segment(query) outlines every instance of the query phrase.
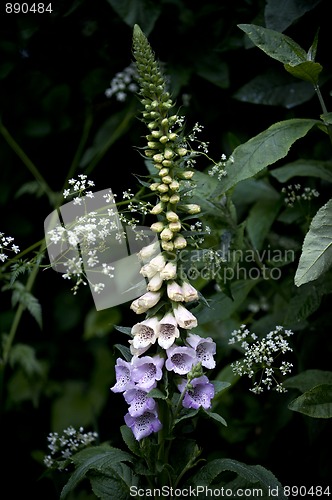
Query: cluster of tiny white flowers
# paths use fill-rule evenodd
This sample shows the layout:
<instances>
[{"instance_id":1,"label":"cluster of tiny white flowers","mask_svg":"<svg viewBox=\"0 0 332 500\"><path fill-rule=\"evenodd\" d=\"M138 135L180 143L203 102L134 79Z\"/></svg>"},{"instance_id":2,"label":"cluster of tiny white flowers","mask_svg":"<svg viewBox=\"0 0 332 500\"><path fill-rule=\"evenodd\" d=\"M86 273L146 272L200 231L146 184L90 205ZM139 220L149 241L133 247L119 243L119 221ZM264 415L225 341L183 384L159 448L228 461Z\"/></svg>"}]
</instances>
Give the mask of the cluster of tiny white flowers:
<instances>
[{"instance_id":1,"label":"cluster of tiny white flowers","mask_svg":"<svg viewBox=\"0 0 332 500\"><path fill-rule=\"evenodd\" d=\"M89 198L93 198L94 196L92 191L87 189L95 186L94 181L87 179L87 175L83 174L79 174L77 179L72 178L68 180L69 188L66 188L63 192L63 196L66 200L69 196L74 196L73 200L73 204L81 205L82 201L82 196L85 196Z\"/></svg>"},{"instance_id":2,"label":"cluster of tiny white flowers","mask_svg":"<svg viewBox=\"0 0 332 500\"><path fill-rule=\"evenodd\" d=\"M300 202L302 200L306 201L310 201L314 198L318 197L319 193L317 190L306 187L303 190L301 184L297 184L293 185L289 185L282 188L281 192L286 195L284 200L286 205L292 208L296 202ZM302 193L301 191L302 188Z\"/></svg>"},{"instance_id":3,"label":"cluster of tiny white flowers","mask_svg":"<svg viewBox=\"0 0 332 500\"><path fill-rule=\"evenodd\" d=\"M62 434L55 432L49 433L48 438L47 436L48 444L49 454L44 457L44 464L49 468L61 468L60 462L69 458L72 454L77 452L91 444L98 438L98 434L95 432L90 432L84 433L83 427L80 427L77 431L74 427L70 426L64 430Z\"/></svg>"},{"instance_id":4,"label":"cluster of tiny white flowers","mask_svg":"<svg viewBox=\"0 0 332 500\"><path fill-rule=\"evenodd\" d=\"M5 262L8 258L7 252L6 254L5 251L12 251L16 254L20 252L20 251L19 247L15 244L13 243L14 239L14 238L9 236L5 236L4 233L0 232L0 260L1 262Z\"/></svg>"},{"instance_id":5,"label":"cluster of tiny white flowers","mask_svg":"<svg viewBox=\"0 0 332 500\"><path fill-rule=\"evenodd\" d=\"M190 236L191 241L192 240L193 245L200 246L205 240L205 236L211 234L211 230L210 226L206 225L203 225L202 221L197 221L193 224L189 226L191 227L189 228L192 233Z\"/></svg>"},{"instance_id":6,"label":"cluster of tiny white flowers","mask_svg":"<svg viewBox=\"0 0 332 500\"><path fill-rule=\"evenodd\" d=\"M268 333L266 337L259 339L255 333L250 333L249 329L245 325L241 325L239 329L235 330L231 334L229 344L239 343L244 352L244 358L240 361L236 361L231 364L234 374L241 376L246 375L252 379L256 373L261 371L259 382L255 381L253 387L249 390L259 395L263 392L265 386L269 391L275 382L275 389L279 392L287 392L281 383L277 381L275 373L279 371L282 375L290 374L293 364L287 361L282 361L280 366L272 366L278 356L292 350L288 342L287 338L293 335L293 331L285 329L281 326L276 326L276 328Z\"/></svg>"},{"instance_id":7,"label":"cluster of tiny white flowers","mask_svg":"<svg viewBox=\"0 0 332 500\"><path fill-rule=\"evenodd\" d=\"M227 159L226 155L222 154L220 161L215 163L214 164L208 171L208 175L212 177L216 176L219 181L224 177L227 175L226 167L228 160L230 163L234 163L234 159L232 155Z\"/></svg>"},{"instance_id":8,"label":"cluster of tiny white flowers","mask_svg":"<svg viewBox=\"0 0 332 500\"><path fill-rule=\"evenodd\" d=\"M134 80L137 78L137 73L134 64L131 64L122 70L124 71L117 72L110 82L110 87L106 89L105 93L106 97L110 98L115 95L115 97L118 101L122 102L126 100L128 93L134 93L138 91L138 87Z\"/></svg>"}]
</instances>

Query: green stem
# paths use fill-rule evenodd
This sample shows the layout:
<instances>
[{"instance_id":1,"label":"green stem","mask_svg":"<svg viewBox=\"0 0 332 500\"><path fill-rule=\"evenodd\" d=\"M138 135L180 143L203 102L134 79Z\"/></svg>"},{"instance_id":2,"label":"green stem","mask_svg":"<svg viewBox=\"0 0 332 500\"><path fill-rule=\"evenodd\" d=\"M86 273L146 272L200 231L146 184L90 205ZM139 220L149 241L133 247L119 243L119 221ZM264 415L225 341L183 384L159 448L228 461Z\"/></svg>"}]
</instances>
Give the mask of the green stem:
<instances>
[{"instance_id":1,"label":"green stem","mask_svg":"<svg viewBox=\"0 0 332 500\"><path fill-rule=\"evenodd\" d=\"M14 139L9 132L5 126L4 126L0 120L0 132L3 137L11 148L17 155L21 159L23 163L28 169L40 184L43 190L50 200L53 200L54 193L44 178L41 174L36 166L26 154L19 145Z\"/></svg>"},{"instance_id":2,"label":"green stem","mask_svg":"<svg viewBox=\"0 0 332 500\"><path fill-rule=\"evenodd\" d=\"M314 88L317 95L322 108L323 114L327 114L328 112L322 95L320 89L318 85L314 85ZM326 124L331 144L332 144L332 127L330 124Z\"/></svg>"}]
</instances>

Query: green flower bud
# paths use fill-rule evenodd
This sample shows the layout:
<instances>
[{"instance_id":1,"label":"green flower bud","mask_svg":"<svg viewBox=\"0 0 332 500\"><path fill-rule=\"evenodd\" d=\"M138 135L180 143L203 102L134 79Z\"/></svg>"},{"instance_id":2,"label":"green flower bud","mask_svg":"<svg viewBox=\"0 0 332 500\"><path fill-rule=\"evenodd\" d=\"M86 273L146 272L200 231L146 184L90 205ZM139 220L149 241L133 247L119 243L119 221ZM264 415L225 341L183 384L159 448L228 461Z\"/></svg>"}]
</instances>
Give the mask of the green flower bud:
<instances>
[{"instance_id":1,"label":"green flower bud","mask_svg":"<svg viewBox=\"0 0 332 500\"><path fill-rule=\"evenodd\" d=\"M165 227L161 232L160 235L161 240L165 241L169 241L172 240L173 236L173 233L169 227Z\"/></svg>"},{"instance_id":2,"label":"green flower bud","mask_svg":"<svg viewBox=\"0 0 332 500\"><path fill-rule=\"evenodd\" d=\"M186 247L187 246L187 242L185 238L180 234L178 235L177 235L173 242L174 244L174 248L177 249L182 249Z\"/></svg>"},{"instance_id":3,"label":"green flower bud","mask_svg":"<svg viewBox=\"0 0 332 500\"><path fill-rule=\"evenodd\" d=\"M161 137L162 133L160 130L153 130L151 134L153 138L159 139ZM161 143L161 140L160 141Z\"/></svg>"},{"instance_id":4,"label":"green flower bud","mask_svg":"<svg viewBox=\"0 0 332 500\"><path fill-rule=\"evenodd\" d=\"M153 119L155 119L159 118L159 113L156 111L151 111L150 113L150 117Z\"/></svg>"},{"instance_id":5,"label":"green flower bud","mask_svg":"<svg viewBox=\"0 0 332 500\"><path fill-rule=\"evenodd\" d=\"M174 155L173 149L172 151L170 148L165 148L164 155L164 156L166 160L170 160Z\"/></svg>"},{"instance_id":6,"label":"green flower bud","mask_svg":"<svg viewBox=\"0 0 332 500\"><path fill-rule=\"evenodd\" d=\"M162 162L163 166L167 167L171 167L173 164L174 163L170 160L163 160Z\"/></svg>"},{"instance_id":7,"label":"green flower bud","mask_svg":"<svg viewBox=\"0 0 332 500\"><path fill-rule=\"evenodd\" d=\"M176 121L177 121L178 117L177 115L173 115L168 118L169 124L173 125Z\"/></svg>"},{"instance_id":8,"label":"green flower bud","mask_svg":"<svg viewBox=\"0 0 332 500\"><path fill-rule=\"evenodd\" d=\"M152 130L158 128L158 123L154 121L152 122L151 122L147 125L150 130ZM144 118L144 114L143 112L143 116Z\"/></svg>"},{"instance_id":9,"label":"green flower bud","mask_svg":"<svg viewBox=\"0 0 332 500\"><path fill-rule=\"evenodd\" d=\"M175 180L169 185L169 186L172 191L178 191L180 186L179 182Z\"/></svg>"},{"instance_id":10,"label":"green flower bud","mask_svg":"<svg viewBox=\"0 0 332 500\"><path fill-rule=\"evenodd\" d=\"M155 153L155 151L148 149L147 149L144 151L145 155L145 156L150 157L152 157Z\"/></svg>"},{"instance_id":11,"label":"green flower bud","mask_svg":"<svg viewBox=\"0 0 332 500\"><path fill-rule=\"evenodd\" d=\"M148 143L148 147L152 149L158 149L160 148L160 144L158 142L150 141Z\"/></svg>"},{"instance_id":12,"label":"green flower bud","mask_svg":"<svg viewBox=\"0 0 332 500\"><path fill-rule=\"evenodd\" d=\"M166 219L170 222L177 222L179 220L179 216L173 211L170 210L166 212Z\"/></svg>"},{"instance_id":13,"label":"green flower bud","mask_svg":"<svg viewBox=\"0 0 332 500\"><path fill-rule=\"evenodd\" d=\"M162 194L164 195L160 196L160 200L161 202L165 203L169 202L170 198L168 194Z\"/></svg>"},{"instance_id":14,"label":"green flower bud","mask_svg":"<svg viewBox=\"0 0 332 500\"><path fill-rule=\"evenodd\" d=\"M162 249L168 252L169 252L173 251L174 247L174 245L172 241L166 241L162 240L161 243Z\"/></svg>"},{"instance_id":15,"label":"green flower bud","mask_svg":"<svg viewBox=\"0 0 332 500\"><path fill-rule=\"evenodd\" d=\"M160 177L164 177L164 176L168 175L169 171L169 169L167 168L161 168L160 172L159 170L159 175Z\"/></svg>"},{"instance_id":16,"label":"green flower bud","mask_svg":"<svg viewBox=\"0 0 332 500\"><path fill-rule=\"evenodd\" d=\"M152 183L150 186L150 190L152 191L156 191L160 185L160 183L155 182L157 183Z\"/></svg>"},{"instance_id":17,"label":"green flower bud","mask_svg":"<svg viewBox=\"0 0 332 500\"><path fill-rule=\"evenodd\" d=\"M157 189L160 193L166 193L169 189L168 185L164 184L160 184Z\"/></svg>"},{"instance_id":18,"label":"green flower bud","mask_svg":"<svg viewBox=\"0 0 332 500\"><path fill-rule=\"evenodd\" d=\"M150 227L153 232L160 233L164 228L164 223L160 221L153 223Z\"/></svg>"},{"instance_id":19,"label":"green flower bud","mask_svg":"<svg viewBox=\"0 0 332 500\"><path fill-rule=\"evenodd\" d=\"M169 227L173 233L176 232L180 231L182 226L181 227L181 222L179 221L175 221L177 222L171 222L169 223Z\"/></svg>"},{"instance_id":20,"label":"green flower bud","mask_svg":"<svg viewBox=\"0 0 332 500\"><path fill-rule=\"evenodd\" d=\"M162 135L159 140L162 144L164 144L168 142L169 140L169 139L166 135Z\"/></svg>"},{"instance_id":21,"label":"green flower bud","mask_svg":"<svg viewBox=\"0 0 332 500\"><path fill-rule=\"evenodd\" d=\"M168 139L172 141L177 140L175 139L179 136L175 133L169 133L168 135Z\"/></svg>"},{"instance_id":22,"label":"green flower bud","mask_svg":"<svg viewBox=\"0 0 332 500\"><path fill-rule=\"evenodd\" d=\"M179 210L180 209L190 214L195 214L200 213L201 209L201 207L197 204L187 204L179 206Z\"/></svg>"},{"instance_id":23,"label":"green flower bud","mask_svg":"<svg viewBox=\"0 0 332 500\"><path fill-rule=\"evenodd\" d=\"M165 118L161 121L161 125L164 127L168 126L169 122L170 121L166 118Z\"/></svg>"},{"instance_id":24,"label":"green flower bud","mask_svg":"<svg viewBox=\"0 0 332 500\"><path fill-rule=\"evenodd\" d=\"M188 153L187 149L183 148L178 148L177 152L179 156L184 156Z\"/></svg>"},{"instance_id":25,"label":"green flower bud","mask_svg":"<svg viewBox=\"0 0 332 500\"><path fill-rule=\"evenodd\" d=\"M157 163L162 163L164 156L161 154L154 154L153 156L153 160Z\"/></svg>"},{"instance_id":26,"label":"green flower bud","mask_svg":"<svg viewBox=\"0 0 332 500\"><path fill-rule=\"evenodd\" d=\"M162 182L165 184L171 184L173 182L173 178L171 176L167 175L162 177Z\"/></svg>"},{"instance_id":27,"label":"green flower bud","mask_svg":"<svg viewBox=\"0 0 332 500\"><path fill-rule=\"evenodd\" d=\"M195 172L191 170L184 170L186 171L179 172L178 175L180 178L188 180L192 178L194 176Z\"/></svg>"},{"instance_id":28,"label":"green flower bud","mask_svg":"<svg viewBox=\"0 0 332 500\"><path fill-rule=\"evenodd\" d=\"M175 193L176 194L174 194L169 198L169 202L172 204L176 204L180 201L180 197L179 195Z\"/></svg>"},{"instance_id":29,"label":"green flower bud","mask_svg":"<svg viewBox=\"0 0 332 500\"><path fill-rule=\"evenodd\" d=\"M151 214L156 215L160 214L164 209L164 204L160 202L161 203L156 204L150 211Z\"/></svg>"}]
</instances>

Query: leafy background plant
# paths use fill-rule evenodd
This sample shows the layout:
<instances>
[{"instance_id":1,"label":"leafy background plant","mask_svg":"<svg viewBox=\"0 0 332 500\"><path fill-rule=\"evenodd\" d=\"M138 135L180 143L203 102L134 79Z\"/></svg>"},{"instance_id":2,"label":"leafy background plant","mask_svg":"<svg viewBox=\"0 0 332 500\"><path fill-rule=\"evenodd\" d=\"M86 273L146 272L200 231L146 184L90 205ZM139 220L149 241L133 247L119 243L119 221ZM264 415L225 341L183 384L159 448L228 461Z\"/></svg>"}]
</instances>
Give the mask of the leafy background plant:
<instances>
[{"instance_id":1,"label":"leafy background plant","mask_svg":"<svg viewBox=\"0 0 332 500\"><path fill-rule=\"evenodd\" d=\"M210 155L215 158L225 153L243 162L243 149L267 129L280 130L277 124L292 120L299 125L298 131L278 136L274 143L285 148L271 165L272 145L254 161L254 171L241 180L229 166L229 175L221 180L208 176L209 161L199 167L197 196L205 211L205 218L213 230L209 243L215 248L230 241L233 248L294 250L295 261L279 262L283 276L278 280L235 280L227 286L220 280L201 283L201 290L211 306L197 310L201 334L211 336L217 344L218 360L217 378L232 383L215 401L213 410L221 414L229 426L207 426L202 418L193 431L206 456L262 465L273 472L283 484L321 484L328 480L332 464L327 444L331 436L331 313L330 224L331 146L328 135L316 125L330 122L329 114L323 114L312 83L295 77L278 61L255 46L240 27L247 25L261 26L287 35L307 52L318 34L316 61L323 66L318 83L329 111L331 72L329 50L328 1L286 2L255 0L232 2L208 1L194 9L189 1L131 2L77 0L70 3L59 1L50 15L1 15L0 50L1 161L0 184L1 231L14 237L21 249L30 248L23 260L39 254L46 217L57 203L66 178L78 172L87 173L100 189L108 187L119 193L138 184L135 175L146 175L146 165L136 150L146 132L137 117L139 105L135 95L129 95L124 103L104 95L112 77L131 62L132 26L138 22L166 69L174 97L184 111L190 126L198 121L205 126L202 136L210 142ZM55 271L16 266L14 280L10 267L0 270L3 284L0 321L6 364L2 374L1 430L6 459L6 481L13 497L31 491L35 498L59 498L63 477L56 478L55 485L42 476L47 433L72 425L98 430L101 442L109 440L113 446L122 447L121 429L125 407L108 389L114 383L115 345L124 341L114 325L131 323L127 305L96 313L90 292L84 289L73 297L65 281ZM228 345L230 332L244 322L259 335L280 324L293 328L294 376L285 382L290 392L282 396L271 392L258 396L249 393L247 381L234 378L228 365L241 354ZM317 274L306 280L298 265L309 253L303 252L312 240L324 258ZM320 192L318 197L286 207L282 187L298 184ZM21 306L22 313L10 351L6 340ZM71 498L90 498L83 489ZM228 189L230 195L225 206L223 195Z\"/></svg>"}]
</instances>

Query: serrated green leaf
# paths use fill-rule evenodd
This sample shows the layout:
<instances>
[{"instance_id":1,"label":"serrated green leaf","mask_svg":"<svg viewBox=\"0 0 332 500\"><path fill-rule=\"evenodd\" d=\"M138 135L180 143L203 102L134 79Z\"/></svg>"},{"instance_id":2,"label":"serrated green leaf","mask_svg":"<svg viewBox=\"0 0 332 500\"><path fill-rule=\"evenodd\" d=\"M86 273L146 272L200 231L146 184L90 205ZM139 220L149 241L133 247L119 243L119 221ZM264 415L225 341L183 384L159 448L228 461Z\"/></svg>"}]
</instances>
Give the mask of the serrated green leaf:
<instances>
[{"instance_id":1,"label":"serrated green leaf","mask_svg":"<svg viewBox=\"0 0 332 500\"><path fill-rule=\"evenodd\" d=\"M232 154L233 160L228 162L226 167L227 175L220 183L216 191L212 194L212 198L218 195L222 192L224 193L241 181L252 177L269 165L286 156L294 142L303 137L320 121L309 119L291 119L280 122L274 124L266 130L236 148Z\"/></svg>"},{"instance_id":2,"label":"serrated green leaf","mask_svg":"<svg viewBox=\"0 0 332 500\"><path fill-rule=\"evenodd\" d=\"M319 63L311 61L307 61L294 66L287 64L284 65L285 69L291 74L295 77L308 82L314 86L318 86L319 76L323 68Z\"/></svg>"},{"instance_id":3,"label":"serrated green leaf","mask_svg":"<svg viewBox=\"0 0 332 500\"><path fill-rule=\"evenodd\" d=\"M130 486L138 486L138 479L130 468L124 463L120 462L114 466L105 474L89 473L89 479L91 483L92 489L96 496L102 500L109 500L115 498L118 500L128 500L130 497Z\"/></svg>"},{"instance_id":4,"label":"serrated green leaf","mask_svg":"<svg viewBox=\"0 0 332 500\"><path fill-rule=\"evenodd\" d=\"M238 27L245 32L253 43L271 57L284 64L289 64L290 66L294 66L307 60L307 55L304 49L303 49L291 38L277 31L265 28L264 27L251 24L239 24Z\"/></svg>"},{"instance_id":5,"label":"serrated green leaf","mask_svg":"<svg viewBox=\"0 0 332 500\"><path fill-rule=\"evenodd\" d=\"M190 480L191 484L208 487L222 472L229 471L235 472L237 475L251 483L258 485L262 488L262 493L266 499L271 488L275 488L278 492L278 496L274 497L283 500L287 498L283 493L283 489L281 485L274 475L270 471L259 465L247 465L241 462L235 460L224 458L226 459L216 459L211 461L200 469L198 473Z\"/></svg>"},{"instance_id":6,"label":"serrated green leaf","mask_svg":"<svg viewBox=\"0 0 332 500\"><path fill-rule=\"evenodd\" d=\"M290 403L289 402L288 408L294 411L299 412L314 418L332 418L332 384L322 384L318 385L307 391L297 398Z\"/></svg>"},{"instance_id":7,"label":"serrated green leaf","mask_svg":"<svg viewBox=\"0 0 332 500\"><path fill-rule=\"evenodd\" d=\"M141 456L141 449L139 443L135 438L132 431L127 425L124 425L120 427L120 429L121 433L123 441L124 441L128 448L131 452L138 456Z\"/></svg>"},{"instance_id":8,"label":"serrated green leaf","mask_svg":"<svg viewBox=\"0 0 332 500\"><path fill-rule=\"evenodd\" d=\"M332 371L327 371L314 369L310 369L302 372L294 376L287 378L283 383L284 386L288 388L294 388L299 390L304 393L310 390L316 386L323 384L332 384Z\"/></svg>"},{"instance_id":9,"label":"serrated green leaf","mask_svg":"<svg viewBox=\"0 0 332 500\"><path fill-rule=\"evenodd\" d=\"M299 262L294 281L296 286L300 286L317 278L331 267L332 263L332 198L322 207L318 211L312 220L309 230L306 235L303 244L302 251Z\"/></svg>"},{"instance_id":10,"label":"serrated green leaf","mask_svg":"<svg viewBox=\"0 0 332 500\"><path fill-rule=\"evenodd\" d=\"M64 499L85 477L88 471L93 470L103 473L104 471L106 474L110 467L120 462L126 461L133 462L133 456L117 448L113 448L103 445L85 449L71 457L73 462L78 466L73 473L64 487L61 492L60 499Z\"/></svg>"}]
</instances>

